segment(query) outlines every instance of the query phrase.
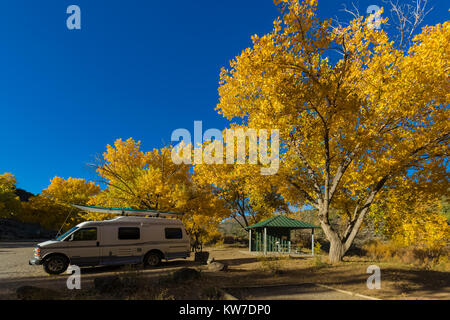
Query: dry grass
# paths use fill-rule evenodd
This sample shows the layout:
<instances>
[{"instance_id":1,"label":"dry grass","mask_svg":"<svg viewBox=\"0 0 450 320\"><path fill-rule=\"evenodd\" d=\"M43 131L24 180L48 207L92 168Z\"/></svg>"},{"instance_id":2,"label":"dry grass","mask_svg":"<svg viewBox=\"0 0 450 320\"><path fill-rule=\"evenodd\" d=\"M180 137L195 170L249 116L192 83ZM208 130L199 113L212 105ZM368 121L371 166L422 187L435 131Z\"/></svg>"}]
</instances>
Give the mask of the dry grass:
<instances>
[{"instance_id":1,"label":"dry grass","mask_svg":"<svg viewBox=\"0 0 450 320\"><path fill-rule=\"evenodd\" d=\"M450 272L450 263L448 259L449 253L448 248L431 249L427 248L409 247L405 247L399 246L391 242L371 241L363 246L363 248L366 252L367 257L376 261L390 262L411 265L427 270L432 270Z\"/></svg>"}]
</instances>

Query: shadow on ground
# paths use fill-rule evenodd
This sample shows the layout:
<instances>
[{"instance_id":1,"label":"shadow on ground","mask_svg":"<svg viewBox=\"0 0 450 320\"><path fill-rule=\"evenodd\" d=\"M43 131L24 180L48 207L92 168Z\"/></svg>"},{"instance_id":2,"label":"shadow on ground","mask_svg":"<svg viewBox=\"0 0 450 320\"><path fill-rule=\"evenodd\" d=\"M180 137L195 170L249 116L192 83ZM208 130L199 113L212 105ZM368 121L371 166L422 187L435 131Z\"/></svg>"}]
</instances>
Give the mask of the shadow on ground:
<instances>
[{"instance_id":1,"label":"shadow on ground","mask_svg":"<svg viewBox=\"0 0 450 320\"><path fill-rule=\"evenodd\" d=\"M199 283L194 283L197 287L201 286L203 281L209 281L210 285L238 290L235 294L244 298L256 297L261 299L279 297L286 299L313 299L320 296L324 299L334 296L327 290L310 284L322 284L371 296L375 292L367 289L366 282L369 275L365 272L368 264L355 265L348 261L336 266L327 265L319 267L305 263L302 267L282 269L279 275L261 270L256 263L259 259L255 257L238 257L229 259L217 259L217 261L226 262L230 267L228 272L210 272L206 268L191 260L175 260L164 262L157 268L144 268L140 266L113 266L89 268L82 268L82 289L91 287L94 279L100 277L104 277L133 270L141 270L144 277L157 279L184 267L201 267L203 280ZM381 266L382 289L378 293L381 298L395 298L403 293L421 292L429 295L440 294L439 298L444 298L450 287L450 273L426 270L415 270ZM15 291L18 287L27 285L55 289L67 293L66 281L69 275L65 274L58 276L44 276L22 277L18 274L11 277L2 279L0 283L0 299L16 299ZM262 289L254 292L242 291L242 288L247 288L253 286L263 286L268 284L281 286L270 290ZM297 261L308 259L300 257L288 259L291 266ZM243 267L247 264L255 264Z\"/></svg>"},{"instance_id":2,"label":"shadow on ground","mask_svg":"<svg viewBox=\"0 0 450 320\"><path fill-rule=\"evenodd\" d=\"M282 285L239 288L227 288L224 290L241 300L317 300L366 300L364 297L356 296L350 294L336 291L332 289L324 288L312 283L302 283L304 284L291 285Z\"/></svg>"}]
</instances>

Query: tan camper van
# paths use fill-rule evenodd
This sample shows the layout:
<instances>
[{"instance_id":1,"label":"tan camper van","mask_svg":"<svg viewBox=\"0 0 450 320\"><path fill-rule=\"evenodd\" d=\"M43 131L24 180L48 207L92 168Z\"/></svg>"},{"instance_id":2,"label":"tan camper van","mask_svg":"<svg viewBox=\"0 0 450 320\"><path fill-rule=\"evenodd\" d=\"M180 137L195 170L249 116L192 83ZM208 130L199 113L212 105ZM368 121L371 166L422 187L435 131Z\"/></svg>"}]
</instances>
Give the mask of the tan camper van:
<instances>
[{"instance_id":1,"label":"tan camper van","mask_svg":"<svg viewBox=\"0 0 450 320\"><path fill-rule=\"evenodd\" d=\"M113 265L136 264L141 263L151 266L156 266L163 260L186 258L190 256L190 241L183 224L180 220L154 217L149 218L130 216L122 216L110 220L85 222L81 223L54 240L39 243L34 250L34 255L28 264L35 265L43 265L45 271L50 274L59 274L65 271L70 264L80 266L96 266Z\"/></svg>"}]
</instances>

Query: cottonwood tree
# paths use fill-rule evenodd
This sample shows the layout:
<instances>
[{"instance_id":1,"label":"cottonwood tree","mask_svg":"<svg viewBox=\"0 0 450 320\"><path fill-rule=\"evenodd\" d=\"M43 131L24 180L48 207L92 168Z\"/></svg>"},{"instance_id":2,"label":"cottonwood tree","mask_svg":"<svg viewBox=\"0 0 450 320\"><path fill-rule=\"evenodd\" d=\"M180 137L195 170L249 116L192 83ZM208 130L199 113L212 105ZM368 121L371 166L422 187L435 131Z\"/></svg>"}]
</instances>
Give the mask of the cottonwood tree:
<instances>
[{"instance_id":1,"label":"cottonwood tree","mask_svg":"<svg viewBox=\"0 0 450 320\"><path fill-rule=\"evenodd\" d=\"M442 172L435 175L436 171L426 170L415 171L410 177L397 178L395 188L391 188L385 192L385 196L374 204L370 213L370 217L375 224L377 232L381 233L387 236L397 244L403 246L411 246L420 247L431 251L428 252L439 253L446 245L450 237L450 226L445 215L445 204L442 200L442 194L448 194L449 186L449 177L442 166Z\"/></svg>"},{"instance_id":2,"label":"cottonwood tree","mask_svg":"<svg viewBox=\"0 0 450 320\"><path fill-rule=\"evenodd\" d=\"M99 159L93 166L101 178L101 182L107 187L88 203L94 205L118 207L129 207L137 209L171 211L184 213L182 219L193 240L201 243L211 239L217 232L217 228L221 220L229 214L221 200L213 194L210 187L197 185L192 178L191 166L183 163L177 164L172 161L172 146L145 152L140 149L140 143L130 138L125 141L119 139L115 141L114 146L108 145L107 150L103 155L103 159ZM106 215L91 214L91 219L104 219Z\"/></svg>"},{"instance_id":3,"label":"cottonwood tree","mask_svg":"<svg viewBox=\"0 0 450 320\"><path fill-rule=\"evenodd\" d=\"M83 213L71 206L71 204L86 204L95 196L100 192L100 187L93 182L78 178L71 178L66 179L56 176L50 182L49 186L41 191L40 195L30 198L28 202L23 202L23 209L21 215L22 220L32 222L37 222L49 229L58 230L67 229L82 221L84 217Z\"/></svg>"},{"instance_id":4,"label":"cottonwood tree","mask_svg":"<svg viewBox=\"0 0 450 320\"><path fill-rule=\"evenodd\" d=\"M186 188L189 182L189 175L190 166L183 164L174 164L171 158L171 149L167 147L146 152L140 150L140 142L131 138L127 140L117 139L113 146L107 144L107 149L102 158L98 158L96 163L90 165L96 169L101 183L107 186L95 201L98 205L126 207L126 206L138 209L163 210L174 210L180 206L178 202L185 202Z\"/></svg>"},{"instance_id":5,"label":"cottonwood tree","mask_svg":"<svg viewBox=\"0 0 450 320\"><path fill-rule=\"evenodd\" d=\"M223 204L229 211L229 217L236 221L243 229L266 218L268 218L277 212L289 212L288 206L279 193L275 185L261 181L268 179L263 178L259 179L259 168L254 168L254 170L239 170L246 167L243 165L217 164L211 165L204 164L202 165L196 165L194 179L201 185L210 185L214 194L218 197L223 200Z\"/></svg>"},{"instance_id":6,"label":"cottonwood tree","mask_svg":"<svg viewBox=\"0 0 450 320\"><path fill-rule=\"evenodd\" d=\"M221 236L218 229L219 226L224 219L230 215L225 203L221 198L217 197L213 191L211 186L207 185L200 186L196 184L192 184L188 189L188 197L186 202L182 209L185 214L182 219L191 239L191 247L193 251L201 251L204 244L215 239L219 239Z\"/></svg>"},{"instance_id":7,"label":"cottonwood tree","mask_svg":"<svg viewBox=\"0 0 450 320\"><path fill-rule=\"evenodd\" d=\"M381 0L385 9L383 8L389 16L388 22L383 25L383 29L388 32L398 48L405 49L409 46L416 32L423 22L425 18L433 9L433 8L429 6L428 0L405 0L401 1L397 0ZM340 10L347 13L354 18L361 18L362 16L356 4L352 2L350 8L343 4L343 9ZM371 25L380 29L381 25L374 21L381 17L381 12L378 13L374 13L370 21ZM336 24L345 24L345 22L340 22L338 18L334 18ZM379 6L374 6L375 9Z\"/></svg>"},{"instance_id":8,"label":"cottonwood tree","mask_svg":"<svg viewBox=\"0 0 450 320\"><path fill-rule=\"evenodd\" d=\"M369 27L362 17L353 20L346 26L332 26L331 19L320 20L316 13L317 0L302 1L279 0L275 3L282 6L283 16L275 20L273 31L261 37L252 36L253 44L232 61L229 69L222 69L219 91L220 99L217 109L220 114L243 125L253 128L278 129L284 148L279 176L284 198L298 205L307 203L317 209L321 227L330 242L329 260L333 263L340 261L352 244L372 204L382 197L382 193L396 186L396 180L415 171L431 171L442 172L443 161L448 155L449 127L448 128L450 89L448 58L450 54L450 22L422 28L421 34L414 36L408 49L399 48L386 32ZM329 215L332 208L348 216L342 233L330 222Z\"/></svg>"},{"instance_id":9,"label":"cottonwood tree","mask_svg":"<svg viewBox=\"0 0 450 320\"><path fill-rule=\"evenodd\" d=\"M271 176L261 175L260 167L257 163L253 164L249 163L250 155L250 139L244 135L242 140L227 141L218 145L214 145L215 142L206 141L204 145L205 149L211 148L211 157L216 160L212 163L204 162L194 165L194 173L193 177L198 185L208 186L214 194L222 200L224 205L228 211L228 216L238 223L239 226L244 229L250 225L256 223L277 213L286 213L290 212L288 204L282 197L276 185L277 179ZM233 144L234 154L232 159L227 159L227 143ZM242 148L243 157L247 163L243 164L237 164L238 152L238 148ZM258 143L256 141L253 149L259 148ZM223 137L225 140L226 134L224 129ZM238 147L238 143L243 143L243 146Z\"/></svg>"},{"instance_id":10,"label":"cottonwood tree","mask_svg":"<svg viewBox=\"0 0 450 320\"><path fill-rule=\"evenodd\" d=\"M16 187L17 181L14 175L10 173L0 174L0 218L6 218L17 217L21 210L21 205L20 200L16 193Z\"/></svg>"}]
</instances>

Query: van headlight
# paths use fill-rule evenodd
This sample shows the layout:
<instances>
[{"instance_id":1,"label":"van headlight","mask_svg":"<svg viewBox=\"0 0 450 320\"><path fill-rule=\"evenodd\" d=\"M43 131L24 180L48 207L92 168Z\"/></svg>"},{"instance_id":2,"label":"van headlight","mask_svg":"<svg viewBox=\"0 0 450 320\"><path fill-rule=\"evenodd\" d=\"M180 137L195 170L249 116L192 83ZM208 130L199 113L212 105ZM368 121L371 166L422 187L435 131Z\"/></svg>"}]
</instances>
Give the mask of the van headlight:
<instances>
[{"instance_id":1,"label":"van headlight","mask_svg":"<svg viewBox=\"0 0 450 320\"><path fill-rule=\"evenodd\" d=\"M35 247L34 252L35 257L40 258L40 248L36 248Z\"/></svg>"}]
</instances>

